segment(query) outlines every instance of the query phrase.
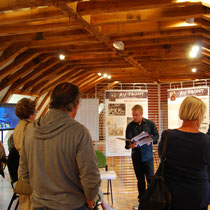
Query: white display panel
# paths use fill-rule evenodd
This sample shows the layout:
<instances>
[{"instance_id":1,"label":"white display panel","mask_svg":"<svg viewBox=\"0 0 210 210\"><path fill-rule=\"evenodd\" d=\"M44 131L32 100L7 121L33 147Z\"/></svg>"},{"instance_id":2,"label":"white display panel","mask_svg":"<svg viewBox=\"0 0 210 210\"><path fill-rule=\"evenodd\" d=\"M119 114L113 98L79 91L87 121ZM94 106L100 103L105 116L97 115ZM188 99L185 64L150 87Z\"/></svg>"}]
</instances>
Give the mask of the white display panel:
<instances>
[{"instance_id":1,"label":"white display panel","mask_svg":"<svg viewBox=\"0 0 210 210\"><path fill-rule=\"evenodd\" d=\"M99 108L99 99L93 98L89 99L81 99L80 102L79 108L76 116L75 119L85 126L90 132L92 139L92 140L97 141L99 140L99 116L98 112Z\"/></svg>"},{"instance_id":2,"label":"white display panel","mask_svg":"<svg viewBox=\"0 0 210 210\"><path fill-rule=\"evenodd\" d=\"M208 129L209 125L209 88L207 87L195 87L193 88L171 89L168 90L168 128L172 129L177 128L179 128L182 124L182 120L180 120L179 115L179 108L183 100L188 96L193 95L199 98L205 103L207 108L206 111L203 122L202 122L199 130L204 133L206 133Z\"/></svg>"},{"instance_id":3,"label":"white display panel","mask_svg":"<svg viewBox=\"0 0 210 210\"><path fill-rule=\"evenodd\" d=\"M137 104L142 105L143 109L143 115L146 119L148 116L148 90L106 90L105 93L105 113L106 147L106 156L131 156L131 150L125 150L125 142L117 139L117 137L125 137L125 135L127 124L133 120L132 115L132 107Z\"/></svg>"}]
</instances>

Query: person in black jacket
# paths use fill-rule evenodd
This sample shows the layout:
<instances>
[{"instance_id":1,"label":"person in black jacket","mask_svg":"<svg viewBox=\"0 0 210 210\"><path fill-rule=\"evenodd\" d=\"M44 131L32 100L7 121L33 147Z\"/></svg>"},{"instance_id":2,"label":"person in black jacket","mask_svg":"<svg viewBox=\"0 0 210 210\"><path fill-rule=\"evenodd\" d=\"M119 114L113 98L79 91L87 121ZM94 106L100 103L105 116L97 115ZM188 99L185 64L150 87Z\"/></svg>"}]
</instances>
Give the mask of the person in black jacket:
<instances>
[{"instance_id":1,"label":"person in black jacket","mask_svg":"<svg viewBox=\"0 0 210 210\"><path fill-rule=\"evenodd\" d=\"M151 179L151 178L154 174L153 152L153 151L151 143L138 147L138 142L133 143L133 144L128 141L126 141L125 149L132 149L132 159L135 173L138 181L137 183L139 195L138 194L138 198L139 200L146 188L145 176L146 176L147 182L150 183ZM143 107L140 105L135 105L132 109L133 121L128 124L126 130L126 137L127 139L131 139L137 135L144 131L151 135L154 144L157 144L157 142L159 138L159 134L154 122L150 120L143 118ZM138 206L134 206L133 208L138 210Z\"/></svg>"},{"instance_id":2,"label":"person in black jacket","mask_svg":"<svg viewBox=\"0 0 210 210\"><path fill-rule=\"evenodd\" d=\"M170 210L208 210L209 194L209 185L207 167L210 166L210 137L207 135L199 131L200 126L203 119L206 108L205 103L200 99L194 96L188 96L183 101L179 109L179 117L183 122L180 128L171 130L168 136L167 143L165 170L164 178L169 190L171 194L171 203ZM167 131L163 131L159 145L159 156L162 152L163 142Z\"/></svg>"}]
</instances>

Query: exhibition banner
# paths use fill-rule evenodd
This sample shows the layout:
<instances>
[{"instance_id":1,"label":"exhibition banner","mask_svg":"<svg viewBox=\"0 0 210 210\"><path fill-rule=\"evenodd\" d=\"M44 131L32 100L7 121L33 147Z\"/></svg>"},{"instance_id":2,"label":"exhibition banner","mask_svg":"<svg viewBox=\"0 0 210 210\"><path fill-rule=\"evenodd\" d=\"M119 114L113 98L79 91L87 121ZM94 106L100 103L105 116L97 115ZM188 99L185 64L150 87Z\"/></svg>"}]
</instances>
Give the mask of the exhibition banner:
<instances>
[{"instance_id":1,"label":"exhibition banner","mask_svg":"<svg viewBox=\"0 0 210 210\"><path fill-rule=\"evenodd\" d=\"M138 104L142 105L143 109L143 115L146 119L148 116L148 90L106 90L105 93L105 115L106 149L106 156L131 156L131 150L125 150L125 142L116 138L125 138L126 128L128 123L129 123L133 120L132 115L132 109L134 105Z\"/></svg>"},{"instance_id":2,"label":"exhibition banner","mask_svg":"<svg viewBox=\"0 0 210 210\"><path fill-rule=\"evenodd\" d=\"M205 103L207 108L206 111L203 122L202 123L199 130L204 133L206 133L208 129L209 125L209 87L203 86L201 87L188 88L176 89L169 89L168 92L168 128L172 129L177 128L179 128L182 124L182 120L180 120L179 115L179 108L183 100L188 96L193 95L199 98Z\"/></svg>"}]
</instances>

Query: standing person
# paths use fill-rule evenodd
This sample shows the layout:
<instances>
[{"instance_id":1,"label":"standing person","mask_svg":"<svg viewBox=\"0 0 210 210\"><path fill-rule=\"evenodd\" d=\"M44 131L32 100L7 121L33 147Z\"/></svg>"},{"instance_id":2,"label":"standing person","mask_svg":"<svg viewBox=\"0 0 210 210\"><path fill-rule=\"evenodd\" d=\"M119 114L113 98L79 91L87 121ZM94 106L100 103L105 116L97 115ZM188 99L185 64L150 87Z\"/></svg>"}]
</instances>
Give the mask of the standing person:
<instances>
[{"instance_id":1,"label":"standing person","mask_svg":"<svg viewBox=\"0 0 210 210\"><path fill-rule=\"evenodd\" d=\"M20 164L20 173L23 178L29 181L33 189L33 192L31 196L32 205L35 210L53 209L56 210L86 210L86 203L91 210L93 208L94 200L100 185L100 175L97 166L97 160L95 152L92 145L92 140L88 130L78 122L74 120L78 109L80 94L78 87L76 85L69 83L61 83L55 87L52 93L50 101L50 111L42 118L37 119L26 131L23 141L23 146L21 151Z\"/></svg>"},{"instance_id":2,"label":"standing person","mask_svg":"<svg viewBox=\"0 0 210 210\"><path fill-rule=\"evenodd\" d=\"M0 140L0 173L4 179L5 176L4 175L4 167L7 161L7 159L6 154L2 143Z\"/></svg>"},{"instance_id":3,"label":"standing person","mask_svg":"<svg viewBox=\"0 0 210 210\"><path fill-rule=\"evenodd\" d=\"M36 114L36 102L27 98L21 98L23 99L19 100L16 106L15 111L16 114L19 119L19 122L16 127L14 131L13 137L14 143L14 148L10 152L8 159L10 162L12 158L13 163L14 163L12 168L9 168L10 172L12 172L11 176L17 176L17 170L19 162L19 156L21 152L21 150L23 139L24 133L28 126L35 120ZM28 210L32 209L31 203L30 200L30 196L26 195L19 195L19 208L22 210ZM21 178L18 172L18 179L22 179Z\"/></svg>"},{"instance_id":4,"label":"standing person","mask_svg":"<svg viewBox=\"0 0 210 210\"><path fill-rule=\"evenodd\" d=\"M137 181L138 191L139 193L138 198L139 200L146 188L145 177L146 175L147 182L150 183L151 179L150 177L154 175L153 151L152 144L146 144L141 147L138 147L138 142L133 143L133 144L128 141L126 141L126 143L125 148L128 149L132 148L132 158L134 169L136 175ZM128 124L126 130L126 139L130 139L144 131L151 135L154 144L157 144L157 142L159 138L159 134L154 122L150 120L143 118L143 107L140 105L135 105L132 109L133 121ZM138 205L133 207L134 209L138 209Z\"/></svg>"},{"instance_id":5,"label":"standing person","mask_svg":"<svg viewBox=\"0 0 210 210\"><path fill-rule=\"evenodd\" d=\"M171 130L168 136L165 172L165 180L172 197L171 206L171 210L207 210L208 206L209 187L207 168L210 164L210 136L200 132L199 128L205 112L206 107L204 102L198 98L193 96L187 96L181 104L179 111L179 117L183 122L180 128ZM164 131L161 136L161 140L159 144L159 154L161 154L162 150L163 141L167 131Z\"/></svg>"}]
</instances>

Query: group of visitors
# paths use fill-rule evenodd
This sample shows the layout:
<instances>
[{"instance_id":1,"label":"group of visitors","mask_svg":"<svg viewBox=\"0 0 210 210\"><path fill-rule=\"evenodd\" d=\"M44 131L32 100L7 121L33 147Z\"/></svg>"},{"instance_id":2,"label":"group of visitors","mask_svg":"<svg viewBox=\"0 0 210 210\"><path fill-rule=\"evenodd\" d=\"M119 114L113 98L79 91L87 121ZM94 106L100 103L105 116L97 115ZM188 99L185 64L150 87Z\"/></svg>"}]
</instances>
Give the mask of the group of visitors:
<instances>
[{"instance_id":1,"label":"group of visitors","mask_svg":"<svg viewBox=\"0 0 210 210\"><path fill-rule=\"evenodd\" d=\"M181 104L179 111L179 117L183 122L181 127L170 131L168 135L166 153L165 180L170 193L171 193L171 199L170 210L207 210L210 199L210 187L208 179L208 172L210 165L210 136L199 131L199 128L204 117L206 107L204 102L195 96L187 96ZM141 198L146 188L145 177L146 175L147 183L150 184L151 178L154 174L154 168L152 150L152 144L146 144L141 147L138 147L138 142L133 143L133 144L127 141L125 147L127 149L132 148L132 158L134 169L138 183L139 199ZM131 139L143 131L145 131L149 133L153 139L153 143L156 144L159 137L155 124L151 121L143 118L143 109L141 105L136 105L132 108L133 120L127 127L126 132L126 138ZM161 155L163 143L167 131L163 131L160 142L158 146L159 155ZM134 209L140 209L140 205L136 205Z\"/></svg>"},{"instance_id":2,"label":"group of visitors","mask_svg":"<svg viewBox=\"0 0 210 210\"><path fill-rule=\"evenodd\" d=\"M37 210L79 210L94 209L98 193L103 198L100 188L100 174L98 169L96 156L88 129L74 119L77 113L81 94L78 87L71 83L61 83L55 87L52 93L50 101L49 110L46 115L35 120L36 114L36 102L29 99L23 98L17 103L16 110L16 114L20 120L14 132L14 146L19 153L20 157L18 173L18 178L30 184L33 192L30 196L24 195L20 195L20 210L28 210L32 209ZM193 96L189 96L182 102L179 112L179 116L183 123L181 127L170 131L168 136L167 149L167 155L165 171L165 180L172 197L171 210L207 210L208 206L210 192L209 187L208 174L207 170L210 165L210 136L200 132L199 128L204 116L206 108L203 101ZM141 105L135 105L132 109L133 121L128 124L126 130L126 138L130 139L144 131L148 132L153 139L153 143L148 143L140 147L137 144L126 141L125 149L132 149L132 157L133 165L137 180L138 192L138 200L141 198L146 189L146 185L149 185L154 174L153 151L152 144L158 144L159 134L154 122L143 117L143 109ZM166 132L165 130L161 136L159 147L159 154L161 154L163 142ZM113 210L102 198L102 208L108 210ZM0 154L5 155L1 152L3 147L0 144ZM140 210L139 204L135 208Z\"/></svg>"}]
</instances>

